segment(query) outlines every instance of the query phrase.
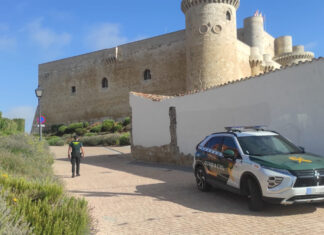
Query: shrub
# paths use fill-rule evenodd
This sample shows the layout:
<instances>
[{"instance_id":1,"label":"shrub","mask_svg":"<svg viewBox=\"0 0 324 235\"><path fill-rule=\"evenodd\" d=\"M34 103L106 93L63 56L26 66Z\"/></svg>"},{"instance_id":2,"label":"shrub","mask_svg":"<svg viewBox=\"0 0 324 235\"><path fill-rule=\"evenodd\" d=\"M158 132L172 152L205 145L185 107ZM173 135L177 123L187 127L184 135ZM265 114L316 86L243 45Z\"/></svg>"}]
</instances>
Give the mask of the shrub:
<instances>
[{"instance_id":1,"label":"shrub","mask_svg":"<svg viewBox=\"0 0 324 235\"><path fill-rule=\"evenodd\" d=\"M32 234L32 229L30 229L28 224L23 222L23 218L20 215L17 219L16 216L12 212L10 208L8 207L4 197L0 195L0 234L19 234L23 235L24 234Z\"/></svg>"},{"instance_id":2,"label":"shrub","mask_svg":"<svg viewBox=\"0 0 324 235\"><path fill-rule=\"evenodd\" d=\"M102 145L102 137L100 136L91 136L87 137L84 137L80 138L80 140L83 144L85 146L97 146Z\"/></svg>"},{"instance_id":3,"label":"shrub","mask_svg":"<svg viewBox=\"0 0 324 235\"><path fill-rule=\"evenodd\" d=\"M119 138L119 144L122 146L126 145L130 145L130 134L129 132L127 133L122 134Z\"/></svg>"},{"instance_id":4,"label":"shrub","mask_svg":"<svg viewBox=\"0 0 324 235\"><path fill-rule=\"evenodd\" d=\"M120 123L115 123L113 130L115 132L120 132L123 128L122 124Z\"/></svg>"},{"instance_id":5,"label":"shrub","mask_svg":"<svg viewBox=\"0 0 324 235\"><path fill-rule=\"evenodd\" d=\"M59 127L58 130L58 134L62 135L65 134L66 130L67 130L67 126L63 125Z\"/></svg>"},{"instance_id":6,"label":"shrub","mask_svg":"<svg viewBox=\"0 0 324 235\"><path fill-rule=\"evenodd\" d=\"M104 120L102 124L102 131L109 131L113 130L115 122L113 120L107 119L108 120Z\"/></svg>"},{"instance_id":7,"label":"shrub","mask_svg":"<svg viewBox=\"0 0 324 235\"><path fill-rule=\"evenodd\" d=\"M73 123L68 126L66 132L68 133L72 133L76 131L76 129L83 128L84 124L83 126L83 122L78 122L80 123Z\"/></svg>"},{"instance_id":8,"label":"shrub","mask_svg":"<svg viewBox=\"0 0 324 235\"><path fill-rule=\"evenodd\" d=\"M51 133L55 133L59 132L59 128L64 125L62 124L53 124L55 125L51 125L50 130Z\"/></svg>"},{"instance_id":9,"label":"shrub","mask_svg":"<svg viewBox=\"0 0 324 235\"><path fill-rule=\"evenodd\" d=\"M40 142L32 137L21 134L7 137L0 137L0 234L89 234L89 217L86 200L80 199L76 199L73 197L69 197L64 194L63 187L54 176L52 170L53 157L50 155L48 147L44 141ZM5 208L1 202L1 196L6 203ZM33 231L29 231L25 224L29 224ZM11 232L6 233L7 229ZM13 216L11 220L10 214Z\"/></svg>"},{"instance_id":10,"label":"shrub","mask_svg":"<svg viewBox=\"0 0 324 235\"><path fill-rule=\"evenodd\" d=\"M127 117L123 120L122 125L125 126L126 126L130 124L130 117Z\"/></svg>"},{"instance_id":11,"label":"shrub","mask_svg":"<svg viewBox=\"0 0 324 235\"><path fill-rule=\"evenodd\" d=\"M88 131L84 128L77 128L75 131L75 132L78 136L82 136Z\"/></svg>"},{"instance_id":12,"label":"shrub","mask_svg":"<svg viewBox=\"0 0 324 235\"><path fill-rule=\"evenodd\" d=\"M22 134L5 137L0 137L0 167L4 170L9 173L13 173L16 175L23 175L32 179L39 178L43 178L52 177L53 174L51 166L54 161L53 156L49 154L49 151L46 142L39 142L38 139L30 136L26 136Z\"/></svg>"},{"instance_id":13,"label":"shrub","mask_svg":"<svg viewBox=\"0 0 324 235\"><path fill-rule=\"evenodd\" d=\"M89 136L80 138L80 140L83 144L85 146L104 146L119 145L119 141L121 134L117 133L113 134L101 135L93 136Z\"/></svg>"},{"instance_id":14,"label":"shrub","mask_svg":"<svg viewBox=\"0 0 324 235\"><path fill-rule=\"evenodd\" d=\"M89 218L88 213L87 204L84 199L76 199L73 197L68 197L64 195L62 185L52 181L27 181L26 179L13 177L7 175L0 172L0 184L8 193L6 197L7 203L15 214L23 216L24 220L32 226L34 234L84 234L88 229Z\"/></svg>"},{"instance_id":15,"label":"shrub","mask_svg":"<svg viewBox=\"0 0 324 235\"><path fill-rule=\"evenodd\" d=\"M20 132L25 132L25 119L13 119L13 120L17 125L17 131Z\"/></svg>"},{"instance_id":16,"label":"shrub","mask_svg":"<svg viewBox=\"0 0 324 235\"><path fill-rule=\"evenodd\" d=\"M88 137L89 136L95 136L97 134L93 133L88 132L87 134L86 132L84 136Z\"/></svg>"},{"instance_id":17,"label":"shrub","mask_svg":"<svg viewBox=\"0 0 324 235\"><path fill-rule=\"evenodd\" d=\"M118 134L107 134L109 135L102 136L102 145L107 146L119 145L119 141L120 135Z\"/></svg>"},{"instance_id":18,"label":"shrub","mask_svg":"<svg viewBox=\"0 0 324 235\"><path fill-rule=\"evenodd\" d=\"M91 128L90 131L92 132L99 133L101 131L102 127L102 125L98 124L100 125L97 125Z\"/></svg>"},{"instance_id":19,"label":"shrub","mask_svg":"<svg viewBox=\"0 0 324 235\"><path fill-rule=\"evenodd\" d=\"M0 121L0 134L4 135L8 135L13 134L17 132L18 127L17 123L9 119L5 118L1 118Z\"/></svg>"},{"instance_id":20,"label":"shrub","mask_svg":"<svg viewBox=\"0 0 324 235\"><path fill-rule=\"evenodd\" d=\"M83 126L84 128L88 128L89 127L89 123L87 122L83 122Z\"/></svg>"},{"instance_id":21,"label":"shrub","mask_svg":"<svg viewBox=\"0 0 324 235\"><path fill-rule=\"evenodd\" d=\"M50 137L47 141L50 146L63 146L64 144L64 139L63 141L60 137L56 136L51 136L53 137Z\"/></svg>"}]
</instances>

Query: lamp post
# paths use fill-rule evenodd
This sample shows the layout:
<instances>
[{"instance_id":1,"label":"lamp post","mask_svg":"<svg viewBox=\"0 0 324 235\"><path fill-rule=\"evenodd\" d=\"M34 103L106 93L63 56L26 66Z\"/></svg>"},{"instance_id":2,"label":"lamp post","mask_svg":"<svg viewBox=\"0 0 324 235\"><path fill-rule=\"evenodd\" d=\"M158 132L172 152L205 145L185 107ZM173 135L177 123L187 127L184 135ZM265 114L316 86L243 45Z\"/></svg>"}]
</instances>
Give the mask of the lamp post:
<instances>
[{"instance_id":1,"label":"lamp post","mask_svg":"<svg viewBox=\"0 0 324 235\"><path fill-rule=\"evenodd\" d=\"M38 122L39 126L39 139L41 142L42 138L42 130L41 117L41 113L40 98L41 98L43 93L43 88L42 90L39 86L36 90L35 88L35 93L38 99L39 116Z\"/></svg>"}]
</instances>

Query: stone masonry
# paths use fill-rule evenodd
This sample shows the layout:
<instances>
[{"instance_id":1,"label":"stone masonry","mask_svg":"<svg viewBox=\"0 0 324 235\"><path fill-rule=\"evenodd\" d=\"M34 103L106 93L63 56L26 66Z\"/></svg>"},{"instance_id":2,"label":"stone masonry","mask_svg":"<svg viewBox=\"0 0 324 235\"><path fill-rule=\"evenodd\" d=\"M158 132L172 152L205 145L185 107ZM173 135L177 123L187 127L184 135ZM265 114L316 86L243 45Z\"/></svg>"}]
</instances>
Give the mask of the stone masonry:
<instances>
[{"instance_id":1,"label":"stone masonry","mask_svg":"<svg viewBox=\"0 0 324 235\"><path fill-rule=\"evenodd\" d=\"M257 13L253 16L245 19L243 28L237 30L236 17L236 11L240 4L240 0L182 0L181 9L185 15L186 29L152 38L130 43L116 47L47 63L39 65L39 86L44 89L44 94L40 102L42 113L46 118L48 127L54 124L66 124L79 121L87 121L92 122L110 118L118 119L130 115L129 96L130 91L162 95L174 95L207 88L223 84L238 79L257 75L299 62L313 59L314 54L310 52L305 52L303 46L293 46L291 36L286 36L275 39L264 30L263 17Z\"/></svg>"}]
</instances>

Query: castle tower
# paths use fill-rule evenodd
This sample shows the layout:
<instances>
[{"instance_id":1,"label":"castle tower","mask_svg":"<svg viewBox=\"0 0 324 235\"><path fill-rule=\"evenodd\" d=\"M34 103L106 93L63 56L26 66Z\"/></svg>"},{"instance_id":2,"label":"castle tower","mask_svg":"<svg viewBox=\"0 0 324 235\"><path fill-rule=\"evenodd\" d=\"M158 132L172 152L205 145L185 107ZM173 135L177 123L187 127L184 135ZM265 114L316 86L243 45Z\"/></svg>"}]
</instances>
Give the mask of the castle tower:
<instances>
[{"instance_id":1,"label":"castle tower","mask_svg":"<svg viewBox=\"0 0 324 235\"><path fill-rule=\"evenodd\" d=\"M251 47L255 47L259 48L259 52L262 57L264 53L264 21L262 16L260 15L255 15L244 20L244 42L250 46Z\"/></svg>"},{"instance_id":2,"label":"castle tower","mask_svg":"<svg viewBox=\"0 0 324 235\"><path fill-rule=\"evenodd\" d=\"M192 90L206 88L224 83L238 78L238 71L236 66L237 62L237 52L236 48L237 42L236 11L239 6L240 0L182 0L181 8L186 17L186 32L187 86L187 90Z\"/></svg>"}]
</instances>

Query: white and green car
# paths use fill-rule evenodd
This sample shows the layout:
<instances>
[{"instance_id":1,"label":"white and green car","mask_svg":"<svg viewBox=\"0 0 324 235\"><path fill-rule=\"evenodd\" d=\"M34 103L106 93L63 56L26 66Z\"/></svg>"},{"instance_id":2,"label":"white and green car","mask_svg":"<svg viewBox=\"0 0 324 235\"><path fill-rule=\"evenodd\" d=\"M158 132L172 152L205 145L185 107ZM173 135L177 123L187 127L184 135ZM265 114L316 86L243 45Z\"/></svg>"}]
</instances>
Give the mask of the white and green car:
<instances>
[{"instance_id":1,"label":"white and green car","mask_svg":"<svg viewBox=\"0 0 324 235\"><path fill-rule=\"evenodd\" d=\"M307 203L320 201L324 201L324 157L318 156L313 154L305 153L301 147L296 146L276 132L263 130L261 127L228 127L227 132L219 133L215 133L208 136L201 142L197 146L193 165L198 189L202 191L208 191L212 186L219 187L234 192L248 196L250 210L262 210L265 202L287 205L297 203Z\"/></svg>"}]
</instances>

